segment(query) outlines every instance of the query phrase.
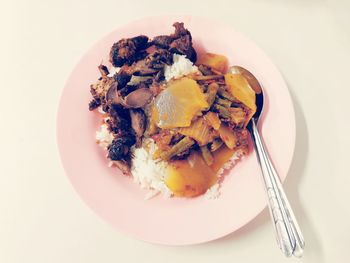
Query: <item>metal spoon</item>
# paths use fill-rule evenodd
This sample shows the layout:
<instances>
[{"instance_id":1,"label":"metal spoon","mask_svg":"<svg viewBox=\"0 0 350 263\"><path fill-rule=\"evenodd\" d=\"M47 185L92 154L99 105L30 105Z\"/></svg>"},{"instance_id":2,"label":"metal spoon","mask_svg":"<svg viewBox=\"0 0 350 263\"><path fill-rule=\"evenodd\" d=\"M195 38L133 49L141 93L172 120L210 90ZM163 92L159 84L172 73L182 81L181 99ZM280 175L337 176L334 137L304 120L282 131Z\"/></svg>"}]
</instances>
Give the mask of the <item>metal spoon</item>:
<instances>
[{"instance_id":1,"label":"metal spoon","mask_svg":"<svg viewBox=\"0 0 350 263\"><path fill-rule=\"evenodd\" d=\"M270 159L258 130L258 124L259 118L263 109L264 96L262 87L252 73L241 67L235 66L230 68L229 72L235 74L240 74L245 77L256 94L256 101L257 109L247 127L253 139L257 156L261 169L267 194L270 214L273 221L277 240L279 246L285 256L289 257L293 255L301 258L305 244L303 237L291 207L288 201L277 173Z\"/></svg>"}]
</instances>

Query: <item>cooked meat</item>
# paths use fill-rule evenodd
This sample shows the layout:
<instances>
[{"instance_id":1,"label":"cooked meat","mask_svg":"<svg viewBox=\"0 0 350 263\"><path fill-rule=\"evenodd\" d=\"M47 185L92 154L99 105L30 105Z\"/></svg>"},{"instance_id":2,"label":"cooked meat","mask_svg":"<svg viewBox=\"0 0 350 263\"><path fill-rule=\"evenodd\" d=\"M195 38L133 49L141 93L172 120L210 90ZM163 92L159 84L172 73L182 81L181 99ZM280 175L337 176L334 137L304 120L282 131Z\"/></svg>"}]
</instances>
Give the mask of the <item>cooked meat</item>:
<instances>
[{"instance_id":1,"label":"cooked meat","mask_svg":"<svg viewBox=\"0 0 350 263\"><path fill-rule=\"evenodd\" d=\"M113 45L110 52L110 61L114 66L119 67L123 66L125 64L131 65L134 62L146 56L148 54L144 51L148 46L148 37L141 35L133 38L122 39L115 43Z\"/></svg>"},{"instance_id":2,"label":"cooked meat","mask_svg":"<svg viewBox=\"0 0 350 263\"><path fill-rule=\"evenodd\" d=\"M142 82L135 86L128 85L120 90L118 88L118 84L114 83L109 89L106 95L106 101L110 104L115 106L124 107L124 109L139 108L143 107L148 104L155 94L148 88L148 84L146 82Z\"/></svg>"},{"instance_id":3,"label":"cooked meat","mask_svg":"<svg viewBox=\"0 0 350 263\"><path fill-rule=\"evenodd\" d=\"M149 38L147 36L143 35L138 35L140 36L137 36L130 39L134 42L134 44L137 50L143 50L147 48L148 48L148 42Z\"/></svg>"},{"instance_id":4,"label":"cooked meat","mask_svg":"<svg viewBox=\"0 0 350 263\"><path fill-rule=\"evenodd\" d=\"M168 36L164 35L158 36L153 39L152 43L157 46L165 49L169 49L171 52L180 54L185 55L193 62L195 62L197 58L197 55L195 50L193 47L192 38L191 34L188 30L184 28L184 23L181 23L177 22L172 25L175 27L175 33Z\"/></svg>"},{"instance_id":5,"label":"cooked meat","mask_svg":"<svg viewBox=\"0 0 350 263\"><path fill-rule=\"evenodd\" d=\"M205 76L207 76L214 75L214 74L208 66L203 65L199 65L198 68L201 73Z\"/></svg>"},{"instance_id":6,"label":"cooked meat","mask_svg":"<svg viewBox=\"0 0 350 263\"><path fill-rule=\"evenodd\" d=\"M129 73L134 74L138 76L143 76L154 75L158 70L151 67L150 62L150 57L146 57L146 58L137 62L131 66L129 68Z\"/></svg>"},{"instance_id":7,"label":"cooked meat","mask_svg":"<svg viewBox=\"0 0 350 263\"><path fill-rule=\"evenodd\" d=\"M153 92L148 88L139 88L132 92L127 95L124 100L126 107L131 108L139 108L143 107L149 103L153 97Z\"/></svg>"},{"instance_id":8,"label":"cooked meat","mask_svg":"<svg viewBox=\"0 0 350 263\"><path fill-rule=\"evenodd\" d=\"M119 96L124 100L125 97L132 92L133 92L139 88L143 88L143 83L142 85L136 86L132 86L128 85L123 88L119 90L118 91ZM125 106L126 106L125 103L121 103Z\"/></svg>"},{"instance_id":9,"label":"cooked meat","mask_svg":"<svg viewBox=\"0 0 350 263\"><path fill-rule=\"evenodd\" d=\"M110 118L107 122L108 126L109 124L109 129L115 134L120 137L132 133L131 128L131 122L128 110L125 109L118 105L112 104L109 108L109 114Z\"/></svg>"},{"instance_id":10,"label":"cooked meat","mask_svg":"<svg viewBox=\"0 0 350 263\"><path fill-rule=\"evenodd\" d=\"M106 104L106 95L109 89L113 84L115 82L114 79L107 76L109 73L107 67L101 64L98 68L101 74L101 76L98 81L90 86L90 92L93 97L93 99L89 104L89 110L93 110L102 105L102 106Z\"/></svg>"},{"instance_id":11,"label":"cooked meat","mask_svg":"<svg viewBox=\"0 0 350 263\"><path fill-rule=\"evenodd\" d=\"M130 156L129 157L130 152L130 148L135 142L135 138L131 136L124 136L126 137L121 137L117 138L112 141L111 145L108 146L108 156L111 160L115 161L118 160L128 160Z\"/></svg>"},{"instance_id":12,"label":"cooked meat","mask_svg":"<svg viewBox=\"0 0 350 263\"><path fill-rule=\"evenodd\" d=\"M172 36L166 35L159 35L161 36L157 36L153 38L152 43L157 46L163 48L167 48L165 49L169 48L169 47L171 43L174 39Z\"/></svg>"},{"instance_id":13,"label":"cooked meat","mask_svg":"<svg viewBox=\"0 0 350 263\"><path fill-rule=\"evenodd\" d=\"M172 25L175 27L175 32L172 36L175 38L178 38L186 35L190 35L191 37L191 33L188 30L184 28L184 23L182 22L176 22Z\"/></svg>"},{"instance_id":14,"label":"cooked meat","mask_svg":"<svg viewBox=\"0 0 350 263\"><path fill-rule=\"evenodd\" d=\"M91 111L97 108L101 105L101 99L99 98L93 98L89 103L89 110Z\"/></svg>"},{"instance_id":15,"label":"cooked meat","mask_svg":"<svg viewBox=\"0 0 350 263\"><path fill-rule=\"evenodd\" d=\"M118 93L118 86L117 82L116 82L111 85L106 94L105 98L108 104L113 104L111 103L118 104L120 103L117 103L119 94Z\"/></svg>"},{"instance_id":16,"label":"cooked meat","mask_svg":"<svg viewBox=\"0 0 350 263\"><path fill-rule=\"evenodd\" d=\"M165 70L160 70L156 75L154 78L154 81L159 83L160 82L164 80L165 80L164 71Z\"/></svg>"},{"instance_id":17,"label":"cooked meat","mask_svg":"<svg viewBox=\"0 0 350 263\"><path fill-rule=\"evenodd\" d=\"M146 58L135 63L131 66L125 69L125 73L126 72L130 75L135 75L144 76L153 75L157 74L160 70L163 70L164 66L172 64L172 55L168 50L162 49L158 49L153 52L149 54Z\"/></svg>"},{"instance_id":18,"label":"cooked meat","mask_svg":"<svg viewBox=\"0 0 350 263\"><path fill-rule=\"evenodd\" d=\"M195 62L197 58L197 56L196 52L193 47L192 44L191 36L190 35L186 35L184 36L179 38L173 41L170 46L170 51L176 53L177 53L188 56L186 57L193 62Z\"/></svg>"},{"instance_id":19,"label":"cooked meat","mask_svg":"<svg viewBox=\"0 0 350 263\"><path fill-rule=\"evenodd\" d=\"M133 109L131 111L130 109L131 124L136 136L136 147L140 147L142 143L142 137L145 131L146 127L146 116L142 109Z\"/></svg>"},{"instance_id":20,"label":"cooked meat","mask_svg":"<svg viewBox=\"0 0 350 263\"><path fill-rule=\"evenodd\" d=\"M108 68L104 65L100 64L98 67L99 70L102 77L102 78L104 77L108 77L106 76L110 73L109 72Z\"/></svg>"},{"instance_id":21,"label":"cooked meat","mask_svg":"<svg viewBox=\"0 0 350 263\"><path fill-rule=\"evenodd\" d=\"M116 81L118 84L119 89L120 89L126 86L128 82L129 82L131 78L131 74L129 74L123 70L123 67L115 76Z\"/></svg>"}]
</instances>

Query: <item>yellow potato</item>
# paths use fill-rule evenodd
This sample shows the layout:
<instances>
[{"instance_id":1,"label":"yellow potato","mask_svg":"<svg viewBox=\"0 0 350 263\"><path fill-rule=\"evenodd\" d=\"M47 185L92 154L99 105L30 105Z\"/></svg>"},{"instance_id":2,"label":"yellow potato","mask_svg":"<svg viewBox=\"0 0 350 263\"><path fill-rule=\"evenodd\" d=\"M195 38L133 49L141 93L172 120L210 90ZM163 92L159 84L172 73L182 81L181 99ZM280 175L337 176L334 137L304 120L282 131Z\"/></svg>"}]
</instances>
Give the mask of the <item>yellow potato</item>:
<instances>
[{"instance_id":1,"label":"yellow potato","mask_svg":"<svg viewBox=\"0 0 350 263\"><path fill-rule=\"evenodd\" d=\"M256 109L255 93L253 89L250 86L247 80L240 74L234 74L229 73L225 74L225 82L227 86L228 91L239 101L245 105L249 108L255 113Z\"/></svg>"},{"instance_id":2,"label":"yellow potato","mask_svg":"<svg viewBox=\"0 0 350 263\"><path fill-rule=\"evenodd\" d=\"M222 55L210 53L203 53L205 54L200 54L197 60L196 64L199 65L203 65L208 66L213 69L222 73L224 73L227 71L228 61L226 57Z\"/></svg>"},{"instance_id":3,"label":"yellow potato","mask_svg":"<svg viewBox=\"0 0 350 263\"><path fill-rule=\"evenodd\" d=\"M176 196L187 197L194 197L202 194L206 192L212 185L216 183L217 177L215 173L205 162L201 156L198 152L193 152L187 159L170 162L170 167L168 170L166 177L165 182L167 186Z\"/></svg>"}]
</instances>

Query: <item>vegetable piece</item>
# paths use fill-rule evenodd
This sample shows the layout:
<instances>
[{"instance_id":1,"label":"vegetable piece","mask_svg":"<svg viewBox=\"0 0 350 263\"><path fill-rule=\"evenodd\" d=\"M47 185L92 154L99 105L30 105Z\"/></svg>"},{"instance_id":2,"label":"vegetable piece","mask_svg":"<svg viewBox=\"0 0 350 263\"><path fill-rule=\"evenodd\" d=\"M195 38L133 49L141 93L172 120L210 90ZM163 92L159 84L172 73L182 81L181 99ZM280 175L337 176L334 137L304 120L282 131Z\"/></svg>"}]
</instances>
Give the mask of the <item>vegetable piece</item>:
<instances>
[{"instance_id":1,"label":"vegetable piece","mask_svg":"<svg viewBox=\"0 0 350 263\"><path fill-rule=\"evenodd\" d=\"M222 87L221 86L218 90L218 94L222 96L222 97L231 101L232 102L237 102L237 100L228 92Z\"/></svg>"},{"instance_id":2,"label":"vegetable piece","mask_svg":"<svg viewBox=\"0 0 350 263\"><path fill-rule=\"evenodd\" d=\"M218 138L214 140L210 146L210 150L211 152L215 152L217 150L223 145L223 141L220 139Z\"/></svg>"},{"instance_id":3,"label":"vegetable piece","mask_svg":"<svg viewBox=\"0 0 350 263\"><path fill-rule=\"evenodd\" d=\"M205 118L199 118L193 122L190 127L185 127L178 130L179 133L192 138L197 141L199 145L205 145L211 141L213 136L210 130L210 128L204 119Z\"/></svg>"},{"instance_id":4,"label":"vegetable piece","mask_svg":"<svg viewBox=\"0 0 350 263\"><path fill-rule=\"evenodd\" d=\"M165 183L169 189L173 192L175 196L186 197L194 197L200 195L204 193L213 185L217 182L217 178L216 174L205 162L201 156L198 152L194 152L185 160L178 160L170 162L170 165L166 173L165 179Z\"/></svg>"},{"instance_id":5,"label":"vegetable piece","mask_svg":"<svg viewBox=\"0 0 350 263\"><path fill-rule=\"evenodd\" d=\"M238 125L239 124L248 122L247 121L247 116L245 111L241 108L230 108L229 110L231 113L231 119L234 123ZM248 121L249 123L249 120Z\"/></svg>"},{"instance_id":6,"label":"vegetable piece","mask_svg":"<svg viewBox=\"0 0 350 263\"><path fill-rule=\"evenodd\" d=\"M232 102L226 99L222 99L218 98L217 100L216 98L216 103L225 107L229 108L231 106Z\"/></svg>"},{"instance_id":7,"label":"vegetable piece","mask_svg":"<svg viewBox=\"0 0 350 263\"><path fill-rule=\"evenodd\" d=\"M202 74L206 76L209 75L214 75L212 70L208 67L204 65L200 65L199 64L198 69Z\"/></svg>"},{"instance_id":8,"label":"vegetable piece","mask_svg":"<svg viewBox=\"0 0 350 263\"><path fill-rule=\"evenodd\" d=\"M226 57L222 55L211 53L205 53L198 56L196 64L199 65L204 65L221 72L222 73L226 72L227 70L228 61Z\"/></svg>"},{"instance_id":9,"label":"vegetable piece","mask_svg":"<svg viewBox=\"0 0 350 263\"><path fill-rule=\"evenodd\" d=\"M213 130L218 130L220 126L221 122L221 121L216 113L212 112L208 112L204 117L204 119L215 129Z\"/></svg>"},{"instance_id":10,"label":"vegetable piece","mask_svg":"<svg viewBox=\"0 0 350 263\"><path fill-rule=\"evenodd\" d=\"M191 138L187 137L184 137L184 138L167 151L163 152L160 154L160 158L164 160L168 160L175 156L175 155L179 154L184 151L188 150L195 142Z\"/></svg>"},{"instance_id":11,"label":"vegetable piece","mask_svg":"<svg viewBox=\"0 0 350 263\"><path fill-rule=\"evenodd\" d=\"M190 79L185 77L178 80L175 80L168 84L167 88L158 95L155 101L155 106L156 114L155 114L157 126L161 128L167 128L169 129L179 127L189 127L193 118L201 111L207 108L208 106L205 95L198 84L192 79Z\"/></svg>"},{"instance_id":12,"label":"vegetable piece","mask_svg":"<svg viewBox=\"0 0 350 263\"><path fill-rule=\"evenodd\" d=\"M204 160L208 166L212 165L214 160L213 161L213 157L210 152L207 146L205 145L203 146L200 147L200 148L202 155L202 156Z\"/></svg>"},{"instance_id":13,"label":"vegetable piece","mask_svg":"<svg viewBox=\"0 0 350 263\"><path fill-rule=\"evenodd\" d=\"M248 82L242 75L238 74L234 74L228 73L229 74L225 74L225 81L228 90L231 94L233 96L249 108L255 113L256 109L255 97L255 93L253 89L250 86Z\"/></svg>"},{"instance_id":14,"label":"vegetable piece","mask_svg":"<svg viewBox=\"0 0 350 263\"><path fill-rule=\"evenodd\" d=\"M156 113L157 115L157 113L154 105L150 105L150 108L147 109L150 109L146 112L148 112L148 118L147 127L145 133L146 136L150 136L156 133L158 129L157 124L156 126L157 118Z\"/></svg>"},{"instance_id":15,"label":"vegetable piece","mask_svg":"<svg viewBox=\"0 0 350 263\"><path fill-rule=\"evenodd\" d=\"M199 81L210 80L222 79L225 77L222 75L210 75L204 76L200 75L196 75L192 77L195 80Z\"/></svg>"},{"instance_id":16,"label":"vegetable piece","mask_svg":"<svg viewBox=\"0 0 350 263\"><path fill-rule=\"evenodd\" d=\"M161 150L161 151L165 151L169 149L170 149L171 146L170 146L173 136L173 135L169 130L163 129L165 130L162 130L157 134L153 136L152 137L152 138L155 142L157 146L157 148Z\"/></svg>"},{"instance_id":17,"label":"vegetable piece","mask_svg":"<svg viewBox=\"0 0 350 263\"><path fill-rule=\"evenodd\" d=\"M235 148L236 146L237 139L234 132L227 126L225 125L221 125L219 129L219 133L220 137L228 148L231 149Z\"/></svg>"},{"instance_id":18,"label":"vegetable piece","mask_svg":"<svg viewBox=\"0 0 350 263\"><path fill-rule=\"evenodd\" d=\"M218 112L220 116L221 117L225 119L229 119L231 118L231 114L228 108L222 106L217 104L215 104L214 109L216 109Z\"/></svg>"},{"instance_id":19,"label":"vegetable piece","mask_svg":"<svg viewBox=\"0 0 350 263\"><path fill-rule=\"evenodd\" d=\"M211 83L208 87L206 95L207 97L208 109L209 109L215 100L216 95L219 87L218 84L214 83Z\"/></svg>"}]
</instances>

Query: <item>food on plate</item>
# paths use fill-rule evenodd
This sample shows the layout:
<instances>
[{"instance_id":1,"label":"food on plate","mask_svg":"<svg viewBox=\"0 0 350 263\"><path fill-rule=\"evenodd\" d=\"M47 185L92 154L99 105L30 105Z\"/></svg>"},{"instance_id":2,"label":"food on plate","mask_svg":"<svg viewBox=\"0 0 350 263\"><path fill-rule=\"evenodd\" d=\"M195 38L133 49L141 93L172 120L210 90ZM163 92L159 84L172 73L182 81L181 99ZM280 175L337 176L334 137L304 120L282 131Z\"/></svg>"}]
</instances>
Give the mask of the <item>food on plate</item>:
<instances>
[{"instance_id":1,"label":"food on plate","mask_svg":"<svg viewBox=\"0 0 350 263\"><path fill-rule=\"evenodd\" d=\"M156 36L152 38L142 35L131 38L124 38L113 44L109 54L109 62L98 67L101 76L90 88L92 99L88 106L91 111L96 110L101 114L102 123L95 135L97 143L106 150L110 165L116 167L129 176L143 188L149 190L148 198L160 193L170 197L194 197L205 194L208 198L217 198L224 170L231 168L239 159L248 153L248 132L246 127L256 110L255 94L261 91L259 84L254 83L249 73L239 66L231 67L228 72L228 60L224 55L211 53L198 54L193 46L191 32L185 28L183 23L178 22L173 25L176 31L172 34Z\"/></svg>"}]
</instances>

